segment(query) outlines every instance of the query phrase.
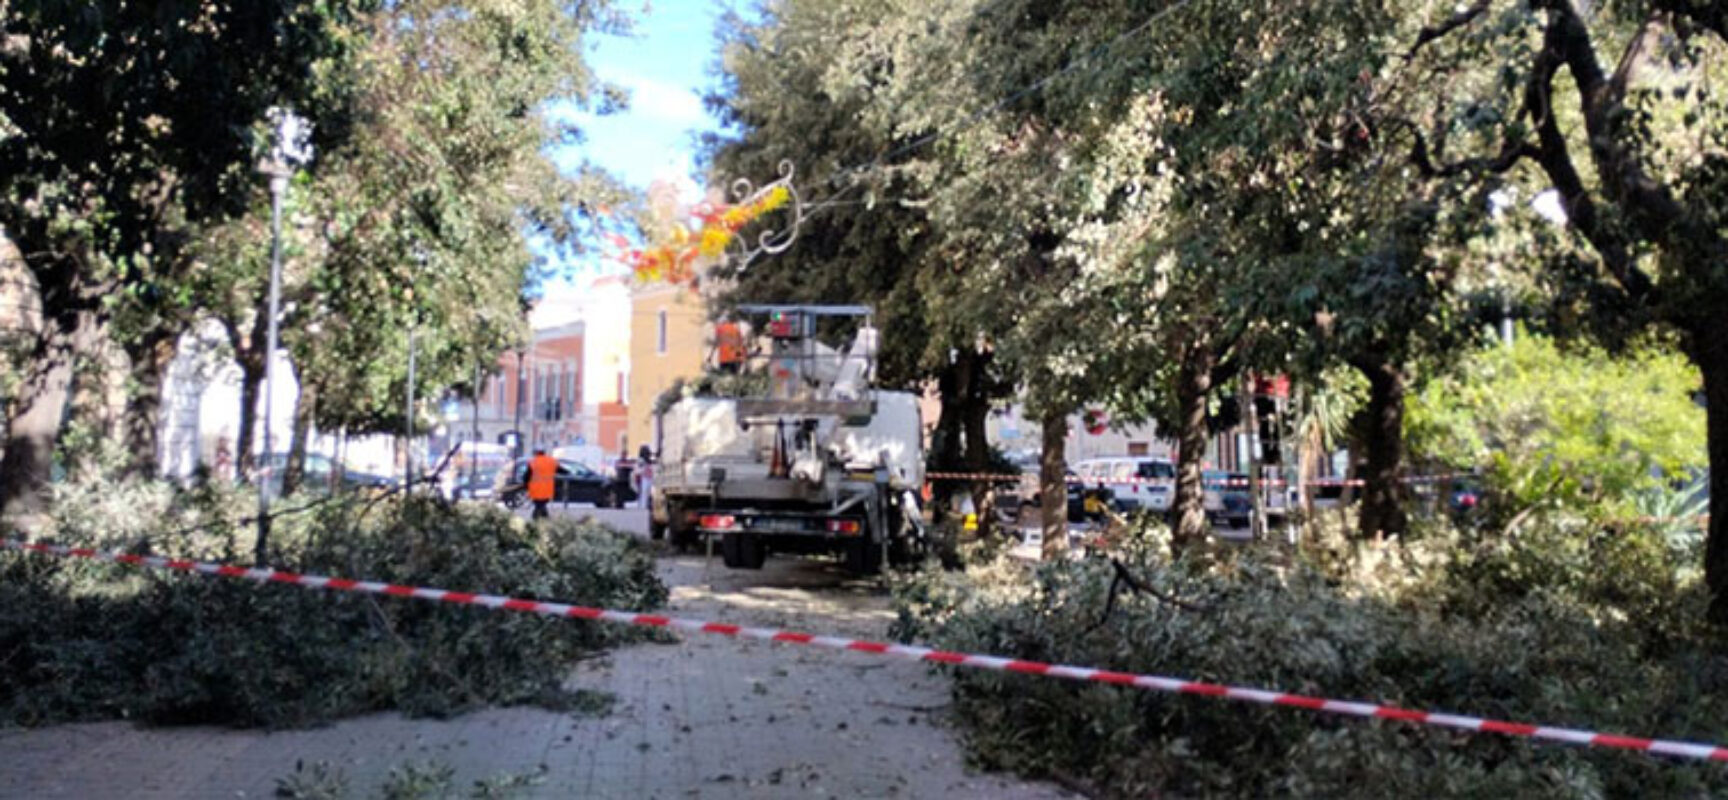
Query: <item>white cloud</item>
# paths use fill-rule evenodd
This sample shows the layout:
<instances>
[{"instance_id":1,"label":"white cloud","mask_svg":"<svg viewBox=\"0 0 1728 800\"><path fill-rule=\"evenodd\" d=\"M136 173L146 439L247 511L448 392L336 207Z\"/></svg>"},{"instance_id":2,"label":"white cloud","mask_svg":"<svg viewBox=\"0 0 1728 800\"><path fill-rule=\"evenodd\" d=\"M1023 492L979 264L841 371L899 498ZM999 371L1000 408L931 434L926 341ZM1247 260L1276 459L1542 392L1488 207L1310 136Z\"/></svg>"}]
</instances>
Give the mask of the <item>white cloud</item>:
<instances>
[{"instance_id":1,"label":"white cloud","mask_svg":"<svg viewBox=\"0 0 1728 800\"><path fill-rule=\"evenodd\" d=\"M649 78L634 76L623 77L619 82L629 89L631 94L629 115L682 128L698 127L706 122L706 114L699 96L691 89L676 86Z\"/></svg>"}]
</instances>

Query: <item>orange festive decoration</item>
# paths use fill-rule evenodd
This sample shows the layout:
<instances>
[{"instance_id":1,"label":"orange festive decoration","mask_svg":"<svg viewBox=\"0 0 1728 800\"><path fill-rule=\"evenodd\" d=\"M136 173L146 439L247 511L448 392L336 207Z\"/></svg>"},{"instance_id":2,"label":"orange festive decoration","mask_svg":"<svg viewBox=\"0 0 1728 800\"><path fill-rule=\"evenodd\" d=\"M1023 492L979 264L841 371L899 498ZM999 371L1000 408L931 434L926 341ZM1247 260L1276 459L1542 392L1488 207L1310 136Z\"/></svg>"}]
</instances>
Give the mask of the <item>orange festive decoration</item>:
<instances>
[{"instance_id":1,"label":"orange festive decoration","mask_svg":"<svg viewBox=\"0 0 1728 800\"><path fill-rule=\"evenodd\" d=\"M644 282L691 283L697 279L697 261L720 259L739 238L739 231L764 217L798 200L790 185L792 172L790 164L781 164L782 178L758 191L751 191L748 182L740 182L733 191L744 199L734 205L702 204L689 212L689 217L700 226L693 232L681 224L673 224L657 241L642 249L631 249L620 253L619 260L631 267L637 280ZM778 237L766 233L757 251L740 253L746 264L759 252L779 252L789 245L796 232L796 223L801 220L801 209L797 209L793 227L789 233ZM613 245L619 245L622 237L613 237Z\"/></svg>"}]
</instances>

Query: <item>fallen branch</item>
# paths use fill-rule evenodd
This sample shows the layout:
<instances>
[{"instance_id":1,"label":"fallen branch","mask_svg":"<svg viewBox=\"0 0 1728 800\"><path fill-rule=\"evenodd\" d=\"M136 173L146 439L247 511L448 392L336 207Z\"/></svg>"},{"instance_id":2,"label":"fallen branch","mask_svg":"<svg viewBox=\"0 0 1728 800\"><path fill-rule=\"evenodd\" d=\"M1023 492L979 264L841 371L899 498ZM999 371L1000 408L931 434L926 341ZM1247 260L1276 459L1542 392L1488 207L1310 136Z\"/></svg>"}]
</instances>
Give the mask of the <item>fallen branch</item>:
<instances>
[{"instance_id":1,"label":"fallen branch","mask_svg":"<svg viewBox=\"0 0 1728 800\"><path fill-rule=\"evenodd\" d=\"M1137 579L1120 560L1113 557L1110 561L1114 571L1114 575L1109 589L1105 608L1098 621L1084 631L1082 635L1092 633L1104 625L1114 611L1119 593L1125 586L1136 593L1149 595L1160 601L1184 610L1200 612L1208 609L1171 596Z\"/></svg>"}]
</instances>

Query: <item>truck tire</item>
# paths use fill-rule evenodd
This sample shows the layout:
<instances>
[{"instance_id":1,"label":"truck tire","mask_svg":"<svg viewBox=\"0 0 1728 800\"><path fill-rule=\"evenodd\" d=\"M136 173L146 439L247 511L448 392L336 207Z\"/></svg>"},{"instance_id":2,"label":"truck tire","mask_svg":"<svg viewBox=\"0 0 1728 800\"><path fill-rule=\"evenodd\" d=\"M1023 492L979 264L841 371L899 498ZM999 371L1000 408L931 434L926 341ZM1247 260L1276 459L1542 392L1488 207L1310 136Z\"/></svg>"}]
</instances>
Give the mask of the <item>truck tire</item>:
<instances>
[{"instance_id":1,"label":"truck tire","mask_svg":"<svg viewBox=\"0 0 1728 800\"><path fill-rule=\"evenodd\" d=\"M849 542L846 549L845 557L846 569L855 575L868 576L877 574L881 571L882 549L881 543L861 536L859 539Z\"/></svg>"},{"instance_id":2,"label":"truck tire","mask_svg":"<svg viewBox=\"0 0 1728 800\"><path fill-rule=\"evenodd\" d=\"M700 534L686 522L683 508L678 504L668 502L667 507L667 522L663 525L670 534L672 545L681 553L700 549L702 543Z\"/></svg>"},{"instance_id":3,"label":"truck tire","mask_svg":"<svg viewBox=\"0 0 1728 800\"><path fill-rule=\"evenodd\" d=\"M723 562L728 568L739 569L760 569L765 565L766 551L759 537L754 534L723 534L721 547Z\"/></svg>"},{"instance_id":4,"label":"truck tire","mask_svg":"<svg viewBox=\"0 0 1728 800\"><path fill-rule=\"evenodd\" d=\"M669 525L665 523L653 520L651 516L649 525L650 531L650 538L654 541L660 541L665 539Z\"/></svg>"}]
</instances>

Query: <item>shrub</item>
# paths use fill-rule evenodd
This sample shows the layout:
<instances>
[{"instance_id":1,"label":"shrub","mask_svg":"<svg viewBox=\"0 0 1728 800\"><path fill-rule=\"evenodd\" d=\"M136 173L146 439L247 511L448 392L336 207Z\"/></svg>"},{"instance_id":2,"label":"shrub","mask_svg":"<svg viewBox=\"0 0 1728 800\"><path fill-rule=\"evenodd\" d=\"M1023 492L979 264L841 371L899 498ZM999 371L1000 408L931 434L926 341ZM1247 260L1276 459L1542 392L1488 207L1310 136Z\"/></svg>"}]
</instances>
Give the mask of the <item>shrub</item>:
<instances>
[{"instance_id":1,"label":"shrub","mask_svg":"<svg viewBox=\"0 0 1728 800\"><path fill-rule=\"evenodd\" d=\"M1664 479L1687 475L1706 464L1704 411L1692 399L1701 384L1697 369L1661 341L1647 342L1618 357L1587 346L1563 347L1550 338L1525 334L1512 347L1494 346L1470 355L1455 375L1431 382L1409 402L1408 433L1414 455L1436 462L1473 467L1482 474L1494 523L1503 523L1530 508L1565 509L1596 518L1621 519L1636 516L1635 502L1641 494L1660 487Z\"/></svg>"},{"instance_id":2,"label":"shrub","mask_svg":"<svg viewBox=\"0 0 1728 800\"><path fill-rule=\"evenodd\" d=\"M582 654L642 635L617 626L460 606L195 576L8 552L0 557L0 724L43 724L61 721L122 717L167 723L215 723L242 726L298 726L375 710L398 709L410 714L446 715L484 704L557 703L569 665ZM419 498L378 503L348 498L275 522L272 564L287 570L610 607L653 608L667 597L645 544L597 525L560 520L534 527L500 510L447 506ZM59 542L204 559L234 559L237 550L249 552L250 534L221 523L187 531L184 524L224 517L245 500L223 490L209 490L170 511L166 502L121 517L62 502L53 529ZM95 507L113 505L117 498L154 499L151 490L124 488L88 496Z\"/></svg>"},{"instance_id":3,"label":"shrub","mask_svg":"<svg viewBox=\"0 0 1728 800\"><path fill-rule=\"evenodd\" d=\"M1700 741L1721 741L1728 733L1728 659L1680 618L1664 619L1663 635L1641 629L1650 619L1603 613L1607 603L1583 599L1566 585L1527 584L1522 591L1441 612L1449 596L1472 585L1448 565L1423 568L1422 580L1402 582L1397 592L1367 591L1299 566L1281 567L1250 551L1167 564L1144 545L1119 555L1131 573L1161 596L1128 592L1104 615L1114 571L1108 561L1094 558L1023 567L998 560L962 573L921 575L899 586L900 634L944 648L1187 678L1504 719ZM1314 797L1495 796L1544 797L1720 796L1728 790L1728 776L1715 764L1677 763L1643 755L1441 730L1013 674L955 670L955 706L971 754L981 765L1085 783L1104 796L1291 796ZM1701 599L1688 587L1671 603L1650 605L1643 614L1698 614Z\"/></svg>"}]
</instances>

